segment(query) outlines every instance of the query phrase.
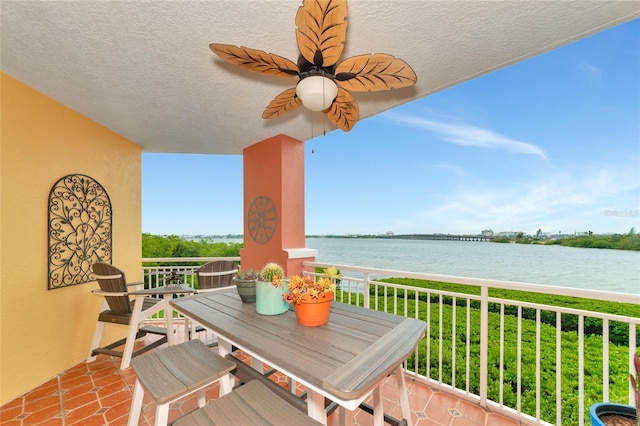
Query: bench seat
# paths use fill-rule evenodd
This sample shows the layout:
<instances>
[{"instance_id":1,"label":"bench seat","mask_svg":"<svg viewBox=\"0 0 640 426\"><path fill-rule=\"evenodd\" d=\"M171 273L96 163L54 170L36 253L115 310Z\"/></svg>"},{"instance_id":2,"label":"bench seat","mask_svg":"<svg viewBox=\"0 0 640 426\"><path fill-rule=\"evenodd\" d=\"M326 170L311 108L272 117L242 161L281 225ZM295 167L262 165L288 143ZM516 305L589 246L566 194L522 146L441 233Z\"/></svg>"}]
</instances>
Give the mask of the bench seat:
<instances>
[{"instance_id":1,"label":"bench seat","mask_svg":"<svg viewBox=\"0 0 640 426\"><path fill-rule=\"evenodd\" d=\"M180 418L172 424L176 426L212 425L235 426L275 425L282 426L317 426L321 424L287 402L257 380L252 380L216 400L212 400L206 405Z\"/></svg>"},{"instance_id":2,"label":"bench seat","mask_svg":"<svg viewBox=\"0 0 640 426\"><path fill-rule=\"evenodd\" d=\"M211 350L200 340L192 340L181 344L159 349L132 359L132 365L137 377L129 419L129 426L137 426L142 408L144 393L148 393L156 404L156 425L165 426L168 422L169 405L173 402L195 392L199 393L198 403L201 408L206 404L204 388L227 377L236 366L234 362L224 358ZM231 390L230 380L226 386L221 386L221 394L226 389Z\"/></svg>"}]
</instances>

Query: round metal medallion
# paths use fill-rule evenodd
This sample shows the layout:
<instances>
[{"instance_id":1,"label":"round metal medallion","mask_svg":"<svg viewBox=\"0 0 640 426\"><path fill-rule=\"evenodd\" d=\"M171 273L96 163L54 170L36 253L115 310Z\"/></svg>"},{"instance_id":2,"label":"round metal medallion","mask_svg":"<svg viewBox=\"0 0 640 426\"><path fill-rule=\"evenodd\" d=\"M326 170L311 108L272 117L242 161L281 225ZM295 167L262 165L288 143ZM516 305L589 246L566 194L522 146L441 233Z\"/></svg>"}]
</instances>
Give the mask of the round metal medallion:
<instances>
[{"instance_id":1,"label":"round metal medallion","mask_svg":"<svg viewBox=\"0 0 640 426\"><path fill-rule=\"evenodd\" d=\"M273 202L266 196L258 196L250 204L247 214L247 223L250 236L256 242L260 244L265 244L271 239L275 232L277 223L276 214L276 208Z\"/></svg>"}]
</instances>

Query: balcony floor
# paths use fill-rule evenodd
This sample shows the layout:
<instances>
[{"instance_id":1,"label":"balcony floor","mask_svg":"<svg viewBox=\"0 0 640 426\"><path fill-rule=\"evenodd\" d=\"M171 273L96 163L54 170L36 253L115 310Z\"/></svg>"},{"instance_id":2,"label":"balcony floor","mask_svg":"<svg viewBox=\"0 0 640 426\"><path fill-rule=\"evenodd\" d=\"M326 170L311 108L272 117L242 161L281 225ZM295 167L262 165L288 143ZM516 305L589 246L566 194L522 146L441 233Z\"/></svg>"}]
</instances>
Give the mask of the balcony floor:
<instances>
[{"instance_id":1,"label":"balcony floor","mask_svg":"<svg viewBox=\"0 0 640 426\"><path fill-rule=\"evenodd\" d=\"M0 425L21 426L34 425L59 426L126 425L136 377L132 368L119 370L120 358L101 355L93 362L78 364L44 384L20 397L0 407ZM523 424L441 391L409 380L407 384L409 391L409 399L414 425L419 426L453 425L458 426L514 426ZM383 384L382 393L386 412L397 418L401 417L394 376L390 376ZM172 404L168 419L172 421L198 407L196 397L192 396ZM155 404L145 398L139 425L152 425L155 414ZM361 426L373 424L372 416L361 410L355 410L354 425ZM218 394L218 384L207 389L207 398L216 398ZM277 373L271 378L286 387L288 378ZM337 410L329 418L329 425L339 425ZM212 335L202 332L199 337L206 342L211 341ZM183 327L178 327L177 341L184 340ZM142 344L149 343L153 337L138 340Z\"/></svg>"}]
</instances>

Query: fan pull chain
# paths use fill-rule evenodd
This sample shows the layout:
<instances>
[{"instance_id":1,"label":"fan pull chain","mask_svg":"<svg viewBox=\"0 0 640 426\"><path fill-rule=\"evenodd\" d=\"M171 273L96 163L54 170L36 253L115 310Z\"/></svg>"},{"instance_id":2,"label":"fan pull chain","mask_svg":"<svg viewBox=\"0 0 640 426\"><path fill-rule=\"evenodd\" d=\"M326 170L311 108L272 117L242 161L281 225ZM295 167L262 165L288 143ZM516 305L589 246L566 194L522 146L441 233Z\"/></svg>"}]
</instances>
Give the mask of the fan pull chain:
<instances>
[{"instance_id":1,"label":"fan pull chain","mask_svg":"<svg viewBox=\"0 0 640 426\"><path fill-rule=\"evenodd\" d=\"M311 132L311 140L313 140L313 113L310 109L309 113L310 111ZM313 147L312 149L312 154L315 154Z\"/></svg>"},{"instance_id":2,"label":"fan pull chain","mask_svg":"<svg viewBox=\"0 0 640 426\"><path fill-rule=\"evenodd\" d=\"M326 136L326 119L323 119L323 136ZM323 90L323 99L326 99L325 86L324 81L322 86Z\"/></svg>"}]
</instances>

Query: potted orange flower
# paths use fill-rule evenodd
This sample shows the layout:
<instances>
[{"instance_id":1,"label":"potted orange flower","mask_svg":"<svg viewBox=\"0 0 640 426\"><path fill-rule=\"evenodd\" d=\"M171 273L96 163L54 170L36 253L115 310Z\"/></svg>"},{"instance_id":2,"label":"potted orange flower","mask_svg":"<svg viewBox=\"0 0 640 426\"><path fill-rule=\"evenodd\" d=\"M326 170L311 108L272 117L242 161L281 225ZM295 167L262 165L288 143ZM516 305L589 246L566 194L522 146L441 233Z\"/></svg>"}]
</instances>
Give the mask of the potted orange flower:
<instances>
[{"instance_id":1,"label":"potted orange flower","mask_svg":"<svg viewBox=\"0 0 640 426\"><path fill-rule=\"evenodd\" d=\"M293 303L297 319L300 324L306 326L318 326L326 324L330 315L331 303L333 301L336 288L335 280L341 276L335 266L324 270L323 275L314 279L315 277L295 275L289 278L288 291L282 295L283 300L289 303Z\"/></svg>"}]
</instances>

